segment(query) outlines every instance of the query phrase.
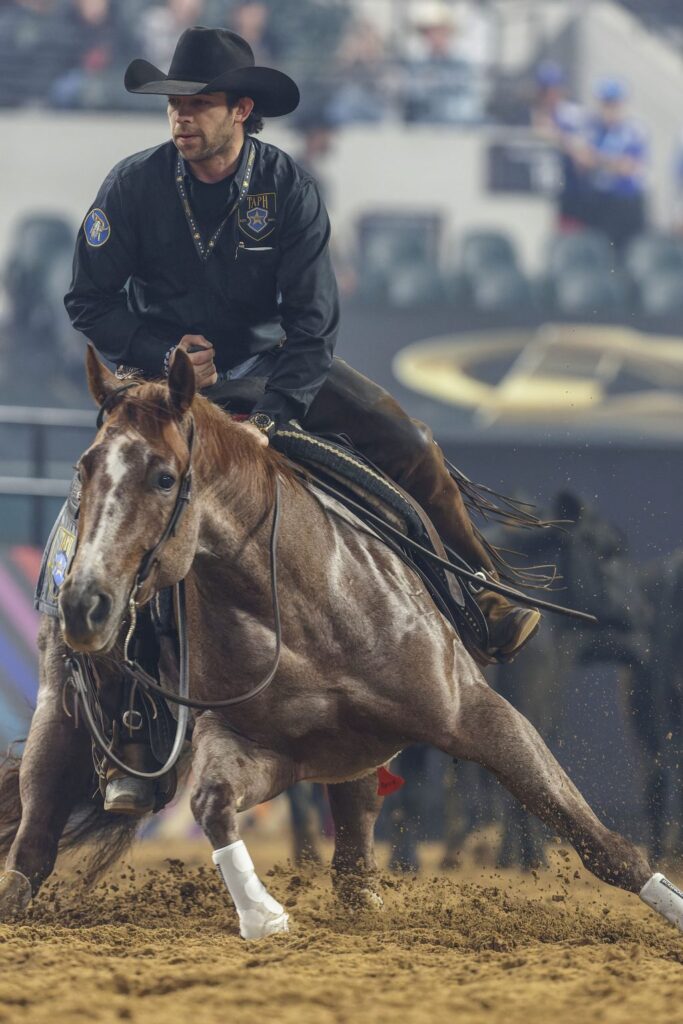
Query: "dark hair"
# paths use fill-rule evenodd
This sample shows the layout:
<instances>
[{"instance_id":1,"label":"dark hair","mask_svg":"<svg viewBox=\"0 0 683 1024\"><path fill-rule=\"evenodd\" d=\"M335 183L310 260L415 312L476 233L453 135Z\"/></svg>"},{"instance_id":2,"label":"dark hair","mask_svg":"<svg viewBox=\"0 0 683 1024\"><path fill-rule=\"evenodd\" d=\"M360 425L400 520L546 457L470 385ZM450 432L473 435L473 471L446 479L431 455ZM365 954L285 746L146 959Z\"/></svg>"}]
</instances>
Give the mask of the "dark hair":
<instances>
[{"instance_id":1,"label":"dark hair","mask_svg":"<svg viewBox=\"0 0 683 1024\"><path fill-rule=\"evenodd\" d=\"M256 135L263 129L264 125L263 118L258 112L255 106L250 115L243 124L245 134ZM228 92L226 95L228 105L231 109L243 95L241 94Z\"/></svg>"}]
</instances>

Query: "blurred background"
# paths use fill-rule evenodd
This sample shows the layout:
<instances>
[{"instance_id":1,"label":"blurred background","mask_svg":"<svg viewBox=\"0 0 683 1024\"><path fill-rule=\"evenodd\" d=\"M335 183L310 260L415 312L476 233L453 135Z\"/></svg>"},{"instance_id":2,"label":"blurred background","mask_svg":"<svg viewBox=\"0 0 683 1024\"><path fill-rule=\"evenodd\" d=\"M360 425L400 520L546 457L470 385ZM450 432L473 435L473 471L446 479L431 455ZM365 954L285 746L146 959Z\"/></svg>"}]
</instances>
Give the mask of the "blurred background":
<instances>
[{"instance_id":1,"label":"blurred background","mask_svg":"<svg viewBox=\"0 0 683 1024\"><path fill-rule=\"evenodd\" d=\"M507 539L534 560L557 562L564 578L554 598L599 614L602 626L586 631L549 621L528 655L491 679L533 721L606 821L655 848L680 853L683 608L683 540L680 477L683 423L683 5L672 0L149 0L0 0L0 747L25 734L37 685L33 588L45 540L68 487L72 464L91 438L95 420L83 379L84 340L71 329L63 307L76 231L106 173L119 159L167 138L163 98L129 95L121 83L128 60L139 55L166 69L179 34L193 24L229 26L250 40L259 62L283 68L298 81L304 99L292 118L267 122L262 138L290 152L318 178L330 211L344 312L339 354L392 391L412 414L429 423L446 452L469 476L577 524L549 537ZM405 754L406 788L388 800L380 830L393 841L395 865L415 866L418 839L443 840L451 858L473 829L494 826L498 858L539 860L545 839L517 817L499 792L465 765L453 769L433 751ZM302 792L293 809L308 848L328 825L323 794ZM191 828L182 809L177 829Z\"/></svg>"}]
</instances>

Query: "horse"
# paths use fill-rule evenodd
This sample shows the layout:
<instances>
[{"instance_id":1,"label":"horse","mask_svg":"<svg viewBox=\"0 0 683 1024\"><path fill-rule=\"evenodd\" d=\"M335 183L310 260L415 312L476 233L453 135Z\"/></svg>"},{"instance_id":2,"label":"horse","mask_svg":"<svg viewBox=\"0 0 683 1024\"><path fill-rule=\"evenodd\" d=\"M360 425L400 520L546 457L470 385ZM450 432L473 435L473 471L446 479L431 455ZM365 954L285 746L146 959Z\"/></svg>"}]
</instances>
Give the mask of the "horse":
<instances>
[{"instance_id":1,"label":"horse","mask_svg":"<svg viewBox=\"0 0 683 1024\"><path fill-rule=\"evenodd\" d=\"M106 417L78 465L82 487L77 550L59 594L59 624L42 623L39 698L18 775L21 815L0 880L0 917L20 917L54 865L58 841L92 776L83 736L76 742L64 705L64 646L103 661L120 642L132 597L143 606L157 590L184 580L187 597L187 635L191 640L190 693L206 706L193 714L191 807L236 908L241 936L252 941L288 930L288 915L260 881L238 829L237 813L272 798L300 779L327 782L336 832L332 874L340 897L372 906L380 904L372 832L379 808L375 772L410 743L428 743L454 757L483 764L533 813L575 847L585 867L603 881L637 894L683 930L683 894L652 869L643 853L600 821L530 723L487 683L450 623L438 612L421 577L340 504L300 478L279 454L196 392L191 361L178 350L166 382L136 382L124 390L89 347L86 358L89 389ZM191 468L194 489L174 532L167 528ZM248 690L255 698L225 710L216 705ZM271 685L264 687L275 647L282 654ZM15 782L3 779L4 804L16 802ZM149 571L141 588L136 587L143 561ZM276 519L280 522L277 551L272 550Z\"/></svg>"}]
</instances>

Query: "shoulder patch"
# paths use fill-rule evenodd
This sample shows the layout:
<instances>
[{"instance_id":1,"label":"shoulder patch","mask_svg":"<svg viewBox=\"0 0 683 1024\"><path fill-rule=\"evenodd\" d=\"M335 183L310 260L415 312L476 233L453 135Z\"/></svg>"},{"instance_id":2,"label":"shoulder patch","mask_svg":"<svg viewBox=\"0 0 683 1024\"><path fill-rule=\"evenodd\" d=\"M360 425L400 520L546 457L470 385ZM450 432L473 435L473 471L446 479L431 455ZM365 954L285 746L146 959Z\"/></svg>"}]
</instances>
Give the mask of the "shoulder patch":
<instances>
[{"instance_id":1,"label":"shoulder patch","mask_svg":"<svg viewBox=\"0 0 683 1024\"><path fill-rule=\"evenodd\" d=\"M240 205L239 218L239 227L246 236L256 241L267 238L276 228L276 192L258 194L248 194Z\"/></svg>"},{"instance_id":2,"label":"shoulder patch","mask_svg":"<svg viewBox=\"0 0 683 1024\"><path fill-rule=\"evenodd\" d=\"M101 247L107 242L111 234L111 226L105 213L100 208L93 208L86 217L83 224L83 228L86 241L91 247Z\"/></svg>"}]
</instances>

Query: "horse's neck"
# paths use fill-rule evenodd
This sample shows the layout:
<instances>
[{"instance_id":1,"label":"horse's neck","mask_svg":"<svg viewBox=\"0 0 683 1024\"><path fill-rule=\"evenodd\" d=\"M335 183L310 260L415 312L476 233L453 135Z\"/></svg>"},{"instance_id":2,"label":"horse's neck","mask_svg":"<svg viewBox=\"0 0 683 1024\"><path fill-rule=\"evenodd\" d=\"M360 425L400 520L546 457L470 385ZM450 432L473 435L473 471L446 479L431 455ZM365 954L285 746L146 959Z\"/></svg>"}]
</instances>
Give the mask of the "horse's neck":
<instances>
[{"instance_id":1,"label":"horse's neck","mask_svg":"<svg viewBox=\"0 0 683 1024\"><path fill-rule=\"evenodd\" d=\"M242 465L227 471L203 466L196 480L196 492L200 518L197 552L197 559L203 573L218 574L229 572L232 581L236 573L255 574L257 579L268 569L270 535L275 511L274 487L271 478L272 468L258 454L252 464ZM280 480L281 505L289 508L297 502L299 487L287 480ZM281 527L280 548L285 547L287 530L284 521Z\"/></svg>"}]
</instances>

